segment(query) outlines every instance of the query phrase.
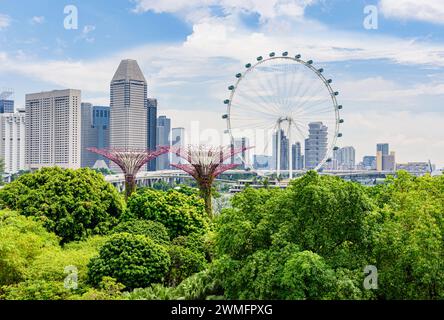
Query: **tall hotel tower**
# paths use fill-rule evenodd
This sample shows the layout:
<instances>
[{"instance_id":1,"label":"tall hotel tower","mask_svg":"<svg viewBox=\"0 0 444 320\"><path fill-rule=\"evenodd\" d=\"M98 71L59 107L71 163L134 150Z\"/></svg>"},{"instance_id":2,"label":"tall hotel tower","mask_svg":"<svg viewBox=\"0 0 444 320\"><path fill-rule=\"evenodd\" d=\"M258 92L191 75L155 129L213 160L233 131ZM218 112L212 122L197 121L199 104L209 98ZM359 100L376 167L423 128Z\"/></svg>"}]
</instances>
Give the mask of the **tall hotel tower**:
<instances>
[{"instance_id":1,"label":"tall hotel tower","mask_svg":"<svg viewBox=\"0 0 444 320\"><path fill-rule=\"evenodd\" d=\"M122 60L111 82L110 89L110 148L132 148L147 149L148 144L147 137L147 110L146 106L147 100L147 83L136 60ZM111 168L116 169L115 165Z\"/></svg>"},{"instance_id":2,"label":"tall hotel tower","mask_svg":"<svg viewBox=\"0 0 444 320\"><path fill-rule=\"evenodd\" d=\"M64 168L80 168L81 118L81 113L80 109L81 99L81 90L66 89L32 94L26 94L26 164L29 169L38 169L43 167L56 166Z\"/></svg>"}]
</instances>

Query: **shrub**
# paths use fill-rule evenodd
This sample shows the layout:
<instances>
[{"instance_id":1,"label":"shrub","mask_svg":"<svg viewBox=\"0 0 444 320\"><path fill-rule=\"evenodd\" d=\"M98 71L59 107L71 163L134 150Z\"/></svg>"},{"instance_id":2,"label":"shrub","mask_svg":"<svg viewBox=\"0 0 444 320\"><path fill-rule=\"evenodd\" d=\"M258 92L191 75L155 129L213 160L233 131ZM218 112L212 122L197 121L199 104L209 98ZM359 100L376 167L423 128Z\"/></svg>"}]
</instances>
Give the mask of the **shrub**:
<instances>
[{"instance_id":1,"label":"shrub","mask_svg":"<svg viewBox=\"0 0 444 320\"><path fill-rule=\"evenodd\" d=\"M75 240L80 240L92 234L105 234L116 224L123 209L123 201L120 195L113 186L105 181L102 175L89 169L72 170L55 167L42 169L34 173L26 174L3 188L0 192L0 201L2 205L15 210L24 215L38 217L44 224L48 231L53 232L62 238L63 243Z\"/></svg>"},{"instance_id":2,"label":"shrub","mask_svg":"<svg viewBox=\"0 0 444 320\"><path fill-rule=\"evenodd\" d=\"M34 221L29 218L21 216L14 212L8 211L2 211L0 214L0 286L3 285L13 284L25 280L28 272L28 267L43 250L57 250L59 239L53 234L46 231L42 224Z\"/></svg>"},{"instance_id":3,"label":"shrub","mask_svg":"<svg viewBox=\"0 0 444 320\"><path fill-rule=\"evenodd\" d=\"M160 282L164 277L168 271L170 264L170 258L167 251L161 245L157 244L151 239L142 235L133 235L128 233L114 234L101 248L99 252L99 256L92 259L89 264L89 281L94 285L99 285L104 276L112 277L130 289L147 287L152 283Z\"/></svg>"},{"instance_id":4,"label":"shrub","mask_svg":"<svg viewBox=\"0 0 444 320\"><path fill-rule=\"evenodd\" d=\"M133 194L128 200L128 207L129 215L134 218L150 220L156 221L162 223L168 230L171 239L181 235L187 235L196 232L204 232L208 226L208 222L204 212L204 203L200 198L194 195L189 196L174 190L170 190L166 192L149 189L145 189Z\"/></svg>"},{"instance_id":5,"label":"shrub","mask_svg":"<svg viewBox=\"0 0 444 320\"><path fill-rule=\"evenodd\" d=\"M171 260L171 266L166 278L166 281L169 286L176 286L188 277L205 269L207 262L203 253L199 253L187 248L180 246L176 245L172 245L168 247L168 252L170 256Z\"/></svg>"},{"instance_id":6,"label":"shrub","mask_svg":"<svg viewBox=\"0 0 444 320\"><path fill-rule=\"evenodd\" d=\"M133 234L144 235L149 237L156 242L164 244L170 242L168 231L163 224L155 221L146 220L130 219L131 220L124 221L120 223L112 230L112 233L128 233Z\"/></svg>"}]
</instances>

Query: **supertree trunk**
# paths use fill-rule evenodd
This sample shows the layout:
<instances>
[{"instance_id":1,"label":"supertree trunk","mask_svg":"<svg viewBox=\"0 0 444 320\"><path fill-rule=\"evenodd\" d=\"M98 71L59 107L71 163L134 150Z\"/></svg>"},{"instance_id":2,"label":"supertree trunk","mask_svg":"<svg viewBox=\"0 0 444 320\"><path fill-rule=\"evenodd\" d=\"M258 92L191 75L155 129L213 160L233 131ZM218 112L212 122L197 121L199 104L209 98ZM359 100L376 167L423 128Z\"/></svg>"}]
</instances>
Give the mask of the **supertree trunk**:
<instances>
[{"instance_id":1,"label":"supertree trunk","mask_svg":"<svg viewBox=\"0 0 444 320\"><path fill-rule=\"evenodd\" d=\"M125 174L125 199L127 200L136 189L136 181L135 176L131 174L127 174L126 176Z\"/></svg>"},{"instance_id":2,"label":"supertree trunk","mask_svg":"<svg viewBox=\"0 0 444 320\"><path fill-rule=\"evenodd\" d=\"M205 205L205 211L208 216L208 217L212 218L213 217L212 198L212 185L202 184L200 186L199 184L200 194L201 196L204 201Z\"/></svg>"}]
</instances>

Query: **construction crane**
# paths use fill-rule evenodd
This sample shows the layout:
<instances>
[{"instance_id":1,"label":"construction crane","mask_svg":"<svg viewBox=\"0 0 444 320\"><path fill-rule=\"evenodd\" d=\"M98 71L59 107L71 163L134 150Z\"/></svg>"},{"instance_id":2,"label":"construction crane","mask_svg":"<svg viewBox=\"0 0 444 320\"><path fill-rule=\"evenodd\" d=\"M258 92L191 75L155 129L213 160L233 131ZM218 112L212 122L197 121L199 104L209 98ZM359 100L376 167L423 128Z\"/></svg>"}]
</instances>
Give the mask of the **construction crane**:
<instances>
[{"instance_id":1,"label":"construction crane","mask_svg":"<svg viewBox=\"0 0 444 320\"><path fill-rule=\"evenodd\" d=\"M0 100L6 100L12 97L14 93L15 92L11 89L3 89L0 93Z\"/></svg>"}]
</instances>

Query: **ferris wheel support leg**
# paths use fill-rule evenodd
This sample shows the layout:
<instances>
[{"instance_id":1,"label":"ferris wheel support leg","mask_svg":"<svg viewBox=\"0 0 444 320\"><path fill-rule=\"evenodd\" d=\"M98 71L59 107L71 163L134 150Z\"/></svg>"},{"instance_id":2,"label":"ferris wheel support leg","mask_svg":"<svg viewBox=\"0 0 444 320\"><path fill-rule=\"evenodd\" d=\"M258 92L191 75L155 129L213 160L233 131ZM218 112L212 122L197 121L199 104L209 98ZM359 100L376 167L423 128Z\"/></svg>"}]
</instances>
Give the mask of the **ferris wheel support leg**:
<instances>
[{"instance_id":1,"label":"ferris wheel support leg","mask_svg":"<svg viewBox=\"0 0 444 320\"><path fill-rule=\"evenodd\" d=\"M278 125L277 140L277 177L279 180L281 165L281 138L282 140L281 133L281 124L279 121Z\"/></svg>"},{"instance_id":2,"label":"ferris wheel support leg","mask_svg":"<svg viewBox=\"0 0 444 320\"><path fill-rule=\"evenodd\" d=\"M291 134L291 122L290 120L288 127L288 146L289 164L289 179L291 180L293 177L293 152Z\"/></svg>"}]
</instances>

